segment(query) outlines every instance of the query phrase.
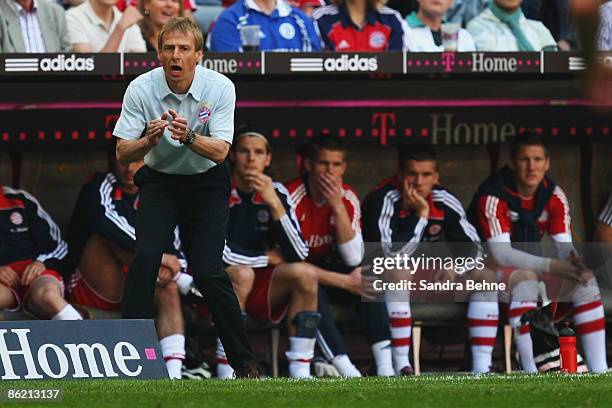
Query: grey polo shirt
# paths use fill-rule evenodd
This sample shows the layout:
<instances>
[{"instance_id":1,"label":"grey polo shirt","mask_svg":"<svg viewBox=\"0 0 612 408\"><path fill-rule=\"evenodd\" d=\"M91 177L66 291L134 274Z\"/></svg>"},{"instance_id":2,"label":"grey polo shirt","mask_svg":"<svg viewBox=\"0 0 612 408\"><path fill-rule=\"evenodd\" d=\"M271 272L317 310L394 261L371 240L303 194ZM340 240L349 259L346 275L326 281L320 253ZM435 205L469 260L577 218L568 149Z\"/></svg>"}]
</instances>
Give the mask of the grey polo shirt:
<instances>
[{"instance_id":1,"label":"grey polo shirt","mask_svg":"<svg viewBox=\"0 0 612 408\"><path fill-rule=\"evenodd\" d=\"M130 83L125 93L120 117L115 126L113 135L121 139L134 140L139 139L147 122L158 118L169 109L175 109L179 115L188 119L188 126L200 135L221 139L232 143L234 127L235 89L233 84L228 78L221 74L197 65L192 85L184 97L177 97L168 87L163 69L159 67L139 76ZM204 172L217 164L211 160L198 154L188 147L171 138L171 132L166 129L159 145L152 148L145 157L145 164L156 171L171 174L190 175Z\"/></svg>"}]
</instances>

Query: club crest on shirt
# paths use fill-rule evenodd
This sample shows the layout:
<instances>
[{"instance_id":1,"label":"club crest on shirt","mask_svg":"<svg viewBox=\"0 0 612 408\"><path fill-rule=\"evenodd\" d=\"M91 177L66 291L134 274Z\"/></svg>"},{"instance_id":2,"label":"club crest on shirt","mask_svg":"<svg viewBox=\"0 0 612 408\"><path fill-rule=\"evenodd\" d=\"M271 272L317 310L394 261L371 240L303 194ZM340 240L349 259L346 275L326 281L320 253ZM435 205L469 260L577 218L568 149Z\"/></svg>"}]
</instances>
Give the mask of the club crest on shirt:
<instances>
[{"instance_id":1,"label":"club crest on shirt","mask_svg":"<svg viewBox=\"0 0 612 408\"><path fill-rule=\"evenodd\" d=\"M381 48L385 45L386 39L386 38L385 34L379 31L375 31L370 34L369 41L369 45L373 48Z\"/></svg>"},{"instance_id":2,"label":"club crest on shirt","mask_svg":"<svg viewBox=\"0 0 612 408\"><path fill-rule=\"evenodd\" d=\"M279 32L282 37L288 40L290 40L294 38L296 33L295 28L289 23L284 23L279 26Z\"/></svg>"},{"instance_id":3,"label":"club crest on shirt","mask_svg":"<svg viewBox=\"0 0 612 408\"><path fill-rule=\"evenodd\" d=\"M208 122L210 118L211 112L208 106L207 105L203 105L199 107L198 112L198 119L199 123L208 123Z\"/></svg>"},{"instance_id":4,"label":"club crest on shirt","mask_svg":"<svg viewBox=\"0 0 612 408\"><path fill-rule=\"evenodd\" d=\"M230 195L229 200L229 204L230 208L237 204L241 204L242 200L241 200L240 196L236 190L237 189L232 189Z\"/></svg>"},{"instance_id":5,"label":"club crest on shirt","mask_svg":"<svg viewBox=\"0 0 612 408\"><path fill-rule=\"evenodd\" d=\"M270 215L268 211L263 209L261 210L259 210L257 214L257 218L260 223L266 223L269 221L270 217Z\"/></svg>"},{"instance_id":6,"label":"club crest on shirt","mask_svg":"<svg viewBox=\"0 0 612 408\"><path fill-rule=\"evenodd\" d=\"M17 212L13 212L12 214L11 212L10 219L11 223L15 225L21 225L23 222L23 218L21 214Z\"/></svg>"},{"instance_id":7,"label":"club crest on shirt","mask_svg":"<svg viewBox=\"0 0 612 408\"><path fill-rule=\"evenodd\" d=\"M442 228L441 225L437 224L434 224L430 226L428 231L429 233L429 235L435 235L439 234Z\"/></svg>"}]
</instances>

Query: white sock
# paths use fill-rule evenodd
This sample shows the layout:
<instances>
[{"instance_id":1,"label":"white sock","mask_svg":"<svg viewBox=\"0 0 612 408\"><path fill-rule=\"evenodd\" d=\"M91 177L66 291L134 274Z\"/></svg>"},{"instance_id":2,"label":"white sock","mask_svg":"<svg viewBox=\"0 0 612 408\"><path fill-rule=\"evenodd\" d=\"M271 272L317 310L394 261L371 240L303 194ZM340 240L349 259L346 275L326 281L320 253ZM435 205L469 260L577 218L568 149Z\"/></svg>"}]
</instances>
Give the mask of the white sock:
<instances>
[{"instance_id":1,"label":"white sock","mask_svg":"<svg viewBox=\"0 0 612 408\"><path fill-rule=\"evenodd\" d=\"M411 310L409 302L391 301L387 301L386 305L390 321L392 338L391 342L393 363L396 373L399 374L400 370L405 367L410 367L409 356L411 340Z\"/></svg>"},{"instance_id":2,"label":"white sock","mask_svg":"<svg viewBox=\"0 0 612 408\"><path fill-rule=\"evenodd\" d=\"M52 320L83 320L81 315L80 314L72 305L68 304L66 306L55 315L52 318Z\"/></svg>"},{"instance_id":3,"label":"white sock","mask_svg":"<svg viewBox=\"0 0 612 408\"><path fill-rule=\"evenodd\" d=\"M160 340L160 346L163 358L164 358L170 379L181 379L181 374L182 364L185 358L185 337L181 334L172 334Z\"/></svg>"},{"instance_id":4,"label":"white sock","mask_svg":"<svg viewBox=\"0 0 612 408\"><path fill-rule=\"evenodd\" d=\"M394 376L396 373L393 366L392 349L390 340L383 340L372 345L371 348L373 353L377 368L377 376L385 377Z\"/></svg>"},{"instance_id":5,"label":"white sock","mask_svg":"<svg viewBox=\"0 0 612 408\"><path fill-rule=\"evenodd\" d=\"M331 363L338 371L342 377L353 378L362 377L361 373L354 365L346 353L341 355L334 357Z\"/></svg>"},{"instance_id":6,"label":"white sock","mask_svg":"<svg viewBox=\"0 0 612 408\"><path fill-rule=\"evenodd\" d=\"M521 327L524 332L515 337L516 346L519 352L522 367L524 372L531 373L538 373L538 370L535 364L533 352L533 345L529 330L529 325L525 325Z\"/></svg>"},{"instance_id":7,"label":"white sock","mask_svg":"<svg viewBox=\"0 0 612 408\"><path fill-rule=\"evenodd\" d=\"M576 332L580 337L580 339L588 367L591 372L598 373L606 372L608 368L607 364L605 332L605 319L603 306L599 290L595 279L593 278L587 282L587 286L581 286L577 288L572 297L573 301L574 320Z\"/></svg>"},{"instance_id":8,"label":"white sock","mask_svg":"<svg viewBox=\"0 0 612 408\"><path fill-rule=\"evenodd\" d=\"M539 297L540 286L538 281L532 280L526 280L517 284L512 290L511 296L512 300L509 307L508 315L509 323L513 328L518 329L518 333L515 333L515 341L520 357L522 367L525 372L530 373L537 373L538 370L535 364L533 352L533 345L529 329L529 324L522 325L521 318L525 313L536 308Z\"/></svg>"},{"instance_id":9,"label":"white sock","mask_svg":"<svg viewBox=\"0 0 612 408\"><path fill-rule=\"evenodd\" d=\"M191 288L193 283L193 278L191 275L184 273L180 272L175 279L179 292L183 295L187 294Z\"/></svg>"},{"instance_id":10,"label":"white sock","mask_svg":"<svg viewBox=\"0 0 612 408\"><path fill-rule=\"evenodd\" d=\"M217 368L217 377L220 379L234 379L234 370L229 364L225 353L224 348L219 338L217 338L216 358Z\"/></svg>"},{"instance_id":11,"label":"white sock","mask_svg":"<svg viewBox=\"0 0 612 408\"><path fill-rule=\"evenodd\" d=\"M475 374L482 374L490 371L492 364L492 354L496 339L499 316L497 297L497 292L490 291L472 293L468 309L468 323L472 354L472 372Z\"/></svg>"},{"instance_id":12,"label":"white sock","mask_svg":"<svg viewBox=\"0 0 612 408\"><path fill-rule=\"evenodd\" d=\"M310 365L311 361L314 356L314 350L316 339L314 338L300 337L289 337L290 345L290 350L285 353L289 363L289 373L291 378L311 378L310 369Z\"/></svg>"}]
</instances>

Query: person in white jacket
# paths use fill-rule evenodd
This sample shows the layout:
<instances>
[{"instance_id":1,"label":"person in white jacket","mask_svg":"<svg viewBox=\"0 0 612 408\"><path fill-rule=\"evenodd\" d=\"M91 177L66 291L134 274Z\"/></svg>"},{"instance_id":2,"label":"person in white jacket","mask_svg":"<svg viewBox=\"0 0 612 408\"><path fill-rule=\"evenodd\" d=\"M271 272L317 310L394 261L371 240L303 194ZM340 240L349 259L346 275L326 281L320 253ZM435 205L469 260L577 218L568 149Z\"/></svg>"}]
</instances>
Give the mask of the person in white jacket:
<instances>
[{"instance_id":1,"label":"person in white jacket","mask_svg":"<svg viewBox=\"0 0 612 408\"><path fill-rule=\"evenodd\" d=\"M406 39L408 52L433 52L444 51L442 40L441 26L445 22L444 17L454 1L452 0L417 0L419 4L418 11L413 12L406 17L407 29ZM460 28L459 33L457 51L464 52L475 51L476 49L474 40L467 30Z\"/></svg>"},{"instance_id":2,"label":"person in white jacket","mask_svg":"<svg viewBox=\"0 0 612 408\"><path fill-rule=\"evenodd\" d=\"M479 51L513 52L520 51L557 51L557 44L550 31L539 21L527 19L524 15L520 7L523 0L494 0L481 14L470 21L467 25L467 29L473 37Z\"/></svg>"}]
</instances>

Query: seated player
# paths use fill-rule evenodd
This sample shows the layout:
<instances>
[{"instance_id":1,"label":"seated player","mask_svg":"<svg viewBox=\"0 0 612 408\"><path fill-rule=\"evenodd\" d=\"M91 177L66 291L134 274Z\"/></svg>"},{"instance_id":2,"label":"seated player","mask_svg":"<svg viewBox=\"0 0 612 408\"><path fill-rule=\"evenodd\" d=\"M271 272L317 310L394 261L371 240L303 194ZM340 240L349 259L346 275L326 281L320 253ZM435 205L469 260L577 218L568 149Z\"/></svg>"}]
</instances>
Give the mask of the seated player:
<instances>
[{"instance_id":1,"label":"seated player","mask_svg":"<svg viewBox=\"0 0 612 408\"><path fill-rule=\"evenodd\" d=\"M485 10L467 24L467 29L474 39L478 51L500 51L504 52L529 51L553 51L557 49L556 42L551 33L541 21L530 20L525 17L521 8L522 0L493 0Z\"/></svg>"},{"instance_id":2,"label":"seated player","mask_svg":"<svg viewBox=\"0 0 612 408\"><path fill-rule=\"evenodd\" d=\"M608 1L605 3L601 4L599 11L600 19L599 30L597 38L597 49L601 51L612 51L612 2Z\"/></svg>"},{"instance_id":3,"label":"seated player","mask_svg":"<svg viewBox=\"0 0 612 408\"><path fill-rule=\"evenodd\" d=\"M310 362L314 356L316 330L320 317L317 311L317 275L301 261L308 256L308 247L302 236L293 205L286 189L281 183L274 182L265 172L269 168L272 158L269 143L264 135L255 131L246 130L237 136L230 156L233 164L232 185L230 196L230 216L223 260L227 265L226 270L231 279L242 310L253 317L278 323L287 315L290 349L286 354L289 364L289 373L291 378L310 378ZM217 340L218 378L231 378L234 372L227 362L221 343Z\"/></svg>"},{"instance_id":4,"label":"seated player","mask_svg":"<svg viewBox=\"0 0 612 408\"><path fill-rule=\"evenodd\" d=\"M384 5L385 1L377 0L334 0L331 5L316 8L312 15L325 45L328 50L345 52L358 51L403 51L406 45L405 38L405 27L401 15L396 11Z\"/></svg>"},{"instance_id":5,"label":"seated player","mask_svg":"<svg viewBox=\"0 0 612 408\"><path fill-rule=\"evenodd\" d=\"M342 337L332 316L328 298L332 296L339 300L347 295L362 295L362 280L360 264L364 253L363 240L361 232L361 213L359 200L351 187L343 182L343 177L346 170L346 161L347 149L339 138L332 136L322 136L312 140L308 146L304 160L305 175L288 183L287 187L296 206L296 212L304 237L308 243L309 253L307 260L316 273L319 284L318 305L321 316L318 338L319 345L325 356L343 377L358 377L362 375L349 359ZM384 303L378 302L361 302L357 296L349 296L349 301L358 303L360 317L375 358L378 376L394 376L391 353L389 325Z\"/></svg>"},{"instance_id":6,"label":"seated player","mask_svg":"<svg viewBox=\"0 0 612 408\"><path fill-rule=\"evenodd\" d=\"M528 132L517 137L511 148L511 162L485 181L478 189L469 212L482 238L489 243L488 248L510 284L512 300L509 307L509 321L512 326L521 329L516 341L523 370L532 373L538 372L534 358L532 341L528 324L522 325L521 316L528 311L536 308L539 297L539 281L553 275L568 282L577 280L583 284L575 286L571 295L575 328L581 340L588 367L592 373L607 371L604 312L598 285L591 271L585 268L572 246L570 207L563 190L545 175L550 168L550 158L543 140L534 133ZM558 258L544 257L532 249L524 246L519 249L512 246L517 243L539 243L546 232L555 244Z\"/></svg>"},{"instance_id":7,"label":"seated player","mask_svg":"<svg viewBox=\"0 0 612 408\"><path fill-rule=\"evenodd\" d=\"M134 175L145 164L142 160L126 166L113 159L113 172L96 173L91 181L85 184L81 190L70 221L67 237L69 244L69 255L66 264L66 273L72 273L67 295L71 302L87 308L93 308L107 311L120 311L122 297L128 266L133 258L136 244L135 221L139 201L138 188L134 183ZM192 277L179 271L186 265L177 256L178 250L174 248L163 255L155 295L155 302L157 309L156 327L160 341L160 346L170 377L174 379L181 378L181 369L185 354L184 327L177 284L188 290ZM174 244L179 245L178 239Z\"/></svg>"},{"instance_id":8,"label":"seated player","mask_svg":"<svg viewBox=\"0 0 612 408\"><path fill-rule=\"evenodd\" d=\"M24 311L40 319L65 320L82 320L81 316L63 297L64 285L59 269L60 262L67 256L67 245L62 239L60 229L35 198L23 190L15 190L6 186L0 186L0 310L18 311L22 306Z\"/></svg>"},{"instance_id":9,"label":"seated player","mask_svg":"<svg viewBox=\"0 0 612 408\"><path fill-rule=\"evenodd\" d=\"M453 2L452 0L418 0L418 11L414 11L406 17L407 29L406 37L407 41L407 49L412 52L433 52L444 51L442 40L442 36L441 27L444 22L444 18ZM458 34L457 47L457 51L462 52L475 51L476 47L473 38L467 30L460 28Z\"/></svg>"},{"instance_id":10,"label":"seated player","mask_svg":"<svg viewBox=\"0 0 612 408\"><path fill-rule=\"evenodd\" d=\"M419 144L403 148L399 155L398 175L379 184L364 200L364 236L367 242L382 242L385 256L393 256L397 253L410 255L416 249L415 242L468 242L477 243L470 249L477 257L481 252L477 230L468 222L462 204L454 194L439 184L439 174L435 150L430 145ZM491 371L492 352L495 341L498 322L497 292L493 291L472 292L468 309L468 322L472 353L472 372L477 374ZM406 375L414 373L409 361L409 350L411 343L411 311L409 297L410 292L406 291L399 296L388 296L386 304L391 324L394 366L397 374ZM496 283L496 278L491 270L475 270L466 273L471 279ZM437 274L445 275L444 271L430 271ZM454 252L463 252L463 248L456 248ZM394 243L400 245L395 253ZM406 274L403 278L408 279L410 275Z\"/></svg>"}]
</instances>

